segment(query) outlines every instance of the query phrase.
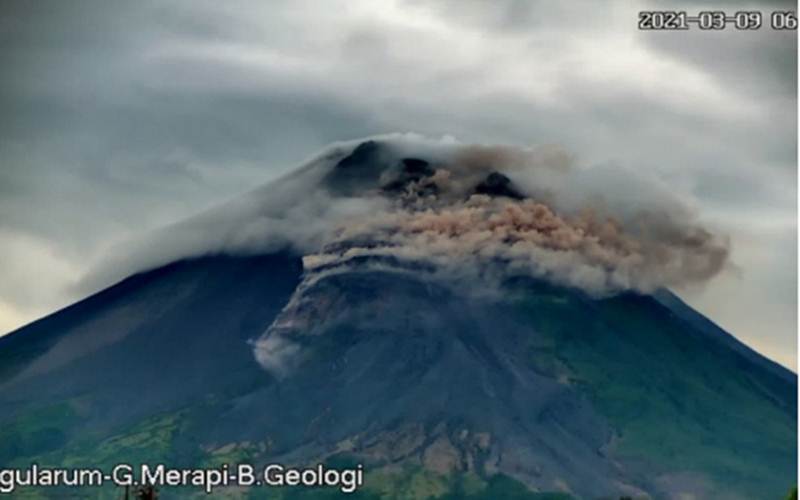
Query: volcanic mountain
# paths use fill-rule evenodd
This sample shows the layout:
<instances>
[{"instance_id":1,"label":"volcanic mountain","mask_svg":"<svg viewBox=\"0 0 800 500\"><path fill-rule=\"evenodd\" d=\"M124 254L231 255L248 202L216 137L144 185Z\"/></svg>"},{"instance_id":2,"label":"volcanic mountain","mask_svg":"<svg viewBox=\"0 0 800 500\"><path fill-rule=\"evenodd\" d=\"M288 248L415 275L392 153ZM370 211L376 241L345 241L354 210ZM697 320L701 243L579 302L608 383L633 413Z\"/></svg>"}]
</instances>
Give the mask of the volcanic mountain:
<instances>
[{"instance_id":1,"label":"volcanic mountain","mask_svg":"<svg viewBox=\"0 0 800 500\"><path fill-rule=\"evenodd\" d=\"M796 485L796 375L746 347L679 299L668 288L709 278L725 267L728 246L669 202L654 203L669 210L618 211L611 200L589 206L563 189L587 184L562 153L548 149L520 150L392 137L335 145L293 173L239 200L159 233L104 265L103 278L131 274L84 300L0 338L0 468L42 465L107 467L122 462L197 467L226 463L365 464L366 482L355 498L651 498L778 499ZM332 498L343 494L330 489L227 488L216 493L236 498ZM118 498L118 489L28 490L32 495ZM163 489L162 499L203 495L196 488Z\"/></svg>"}]
</instances>

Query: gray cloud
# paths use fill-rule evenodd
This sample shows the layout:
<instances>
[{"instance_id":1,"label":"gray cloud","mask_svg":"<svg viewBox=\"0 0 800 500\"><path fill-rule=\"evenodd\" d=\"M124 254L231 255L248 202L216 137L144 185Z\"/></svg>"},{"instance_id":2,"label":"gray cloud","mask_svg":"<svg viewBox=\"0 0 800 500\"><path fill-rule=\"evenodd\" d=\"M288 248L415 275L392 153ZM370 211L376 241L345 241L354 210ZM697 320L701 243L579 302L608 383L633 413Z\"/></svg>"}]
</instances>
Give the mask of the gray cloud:
<instances>
[{"instance_id":1,"label":"gray cloud","mask_svg":"<svg viewBox=\"0 0 800 500\"><path fill-rule=\"evenodd\" d=\"M354 257L372 256L433 263L438 275L448 281L483 281L487 286L516 275L527 275L582 289L598 296L632 289L650 293L660 288L707 282L725 267L729 252L727 240L708 231L697 222L688 205L655 178L614 166L575 167L570 154L554 147L522 148L462 144L453 139L434 140L410 134L395 134L363 142L335 144L287 176L252 192L247 196L119 249L88 283L94 289L136 272L188 257L219 253L254 254L290 247L309 255L306 263L318 266L344 265ZM404 157L416 158L418 170L407 170ZM347 168L339 164L349 161L356 164Z\"/></svg>"},{"instance_id":2,"label":"gray cloud","mask_svg":"<svg viewBox=\"0 0 800 500\"><path fill-rule=\"evenodd\" d=\"M785 298L785 289L795 289L794 276L778 271L795 265L787 253L776 253L796 231L796 33L776 33L766 27L755 33L640 33L635 27L637 4L522 2L427 2L282 2L230 4L214 2L6 2L0 8L0 63L5 68L0 85L0 230L52 256L58 269L38 278L57 291L76 281L113 243L186 217L238 195L282 173L328 142L398 130L436 136L452 134L467 142L563 145L585 163L608 163L657 175L674 190L696 201L698 212L713 215L713 223L730 233L734 259L743 254L739 278L718 277L692 299L733 332L788 365L794 365L795 309ZM0 324L10 328L78 297L54 292L19 295L10 284L0 303ZM765 12L782 3L716 2L708 5L729 10L754 7ZM39 257L1 254L32 276ZM744 312L771 325L768 336L743 319ZM658 8L705 9L689 2L658 2Z\"/></svg>"}]
</instances>

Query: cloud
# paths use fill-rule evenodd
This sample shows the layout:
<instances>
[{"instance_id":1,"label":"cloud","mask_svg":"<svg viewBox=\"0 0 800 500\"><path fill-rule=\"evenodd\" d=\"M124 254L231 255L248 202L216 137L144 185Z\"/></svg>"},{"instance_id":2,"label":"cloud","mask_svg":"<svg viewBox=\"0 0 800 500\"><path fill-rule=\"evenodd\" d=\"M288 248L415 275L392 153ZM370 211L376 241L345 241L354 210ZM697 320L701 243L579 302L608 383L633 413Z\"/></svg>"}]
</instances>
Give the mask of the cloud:
<instances>
[{"instance_id":1,"label":"cloud","mask_svg":"<svg viewBox=\"0 0 800 500\"><path fill-rule=\"evenodd\" d=\"M527 274L602 295L630 289L648 292L661 287L704 282L722 270L728 259L727 241L699 225L686 204L654 181L621 168L575 168L570 155L555 147L524 148L462 144L451 138L435 140L412 134L398 134L333 145L290 174L231 203L164 230L130 248L115 252L115 258L102 268L115 272L117 278L184 258L217 253L252 254L290 248L305 254L328 254L321 261L346 260L355 256L378 255L435 263L440 274L484 280L488 276ZM95 275L94 280L114 281L106 272Z\"/></svg>"},{"instance_id":2,"label":"cloud","mask_svg":"<svg viewBox=\"0 0 800 500\"><path fill-rule=\"evenodd\" d=\"M4 250L5 259L0 259L0 274L3 278L0 282L0 297L8 297L8 299L0 299L0 331L13 330L25 321L30 321L43 314L50 312L53 304L63 306L69 302L63 295L64 290L54 287L51 282L39 278L44 276L53 278L61 283L70 284L77 282L81 274L79 270L69 262L59 257L49 243L34 236L4 230L0 226L0 245Z\"/></svg>"},{"instance_id":3,"label":"cloud","mask_svg":"<svg viewBox=\"0 0 800 500\"><path fill-rule=\"evenodd\" d=\"M120 2L90 1L77 6L55 1L29 2L6 0L0 22L0 64L13 69L0 76L0 226L7 231L35 236L81 272L119 241L170 224L237 196L281 174L309 153L333 141L397 130L414 130L432 137L450 133L467 142L561 144L578 155L579 164L613 164L631 171L652 173L682 197L693 198L700 213L715 212L715 222L727 227L733 247L755 243L763 253L784 243L775 232L751 243L750 234L762 223L752 218L739 222L743 207L762 213L762 220L796 218L796 32L775 32L766 26L756 32L672 33L639 32L636 28L636 11L645 8L703 10L707 5L684 2L655 3L531 2L430 1L244 2L235 7L211 1ZM742 282L712 281L702 303L715 302L714 317L747 340L761 334L738 320L741 310L769 322L775 315L770 304L783 303L779 291L795 285L785 260L748 260ZM715 2L712 7L734 11L748 5L768 13L774 3ZM796 328L788 326L781 331L785 349L793 351ZM57 273L40 278L57 290L68 283ZM759 288L749 299L731 299L740 287ZM771 286L760 287L745 276L774 276ZM789 222L782 232L796 234L796 222ZM13 290L1 299L15 304ZM794 308L787 306L781 316L792 317Z\"/></svg>"}]
</instances>

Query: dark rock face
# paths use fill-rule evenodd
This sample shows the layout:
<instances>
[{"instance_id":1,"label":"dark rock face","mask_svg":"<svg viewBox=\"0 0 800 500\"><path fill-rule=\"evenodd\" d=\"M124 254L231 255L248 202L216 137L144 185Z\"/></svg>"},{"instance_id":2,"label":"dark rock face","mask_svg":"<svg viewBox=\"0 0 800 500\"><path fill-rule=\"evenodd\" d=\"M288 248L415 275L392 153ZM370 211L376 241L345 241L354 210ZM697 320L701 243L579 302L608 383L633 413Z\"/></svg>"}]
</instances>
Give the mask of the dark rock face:
<instances>
[{"instance_id":1,"label":"dark rock face","mask_svg":"<svg viewBox=\"0 0 800 500\"><path fill-rule=\"evenodd\" d=\"M405 158L401 160L403 167L403 171L410 176L418 176L418 178L434 175L435 171L430 165L428 161L416 158Z\"/></svg>"},{"instance_id":2,"label":"dark rock face","mask_svg":"<svg viewBox=\"0 0 800 500\"><path fill-rule=\"evenodd\" d=\"M383 191L391 193L402 191L411 183L420 181L424 178L432 176L435 172L428 161L416 158L405 158L401 160L398 172L393 179L382 187ZM436 193L436 186L432 183L428 188L431 194Z\"/></svg>"},{"instance_id":3,"label":"dark rock face","mask_svg":"<svg viewBox=\"0 0 800 500\"><path fill-rule=\"evenodd\" d=\"M324 184L335 194L348 196L378 188L386 195L395 195L407 191L411 186L417 196L435 195L439 193L439 187L433 182L422 182L435 174L436 170L427 159L412 157L398 158L397 152L392 150L389 145L378 141L370 140L357 145L351 153L339 160L324 180ZM526 197L514 184L510 178L503 174L495 171L488 174L485 179L476 185L472 193L520 200Z\"/></svg>"},{"instance_id":4,"label":"dark rock face","mask_svg":"<svg viewBox=\"0 0 800 500\"><path fill-rule=\"evenodd\" d=\"M376 185L384 169L390 165L391 155L386 145L377 141L369 140L360 144L348 155L340 160L326 178L324 183L336 194L350 195L365 189L369 189Z\"/></svg>"},{"instance_id":5,"label":"dark rock face","mask_svg":"<svg viewBox=\"0 0 800 500\"><path fill-rule=\"evenodd\" d=\"M506 197L519 200L526 198L513 185L510 179L506 176L497 172L492 172L487 176L485 180L478 184L475 189L475 194L482 194L492 196L497 196Z\"/></svg>"},{"instance_id":6,"label":"dark rock face","mask_svg":"<svg viewBox=\"0 0 800 500\"><path fill-rule=\"evenodd\" d=\"M357 146L350 155L347 156L338 162L335 168L338 170L347 170L361 168L378 159L382 150L382 146L378 142L371 140L362 143Z\"/></svg>"}]
</instances>

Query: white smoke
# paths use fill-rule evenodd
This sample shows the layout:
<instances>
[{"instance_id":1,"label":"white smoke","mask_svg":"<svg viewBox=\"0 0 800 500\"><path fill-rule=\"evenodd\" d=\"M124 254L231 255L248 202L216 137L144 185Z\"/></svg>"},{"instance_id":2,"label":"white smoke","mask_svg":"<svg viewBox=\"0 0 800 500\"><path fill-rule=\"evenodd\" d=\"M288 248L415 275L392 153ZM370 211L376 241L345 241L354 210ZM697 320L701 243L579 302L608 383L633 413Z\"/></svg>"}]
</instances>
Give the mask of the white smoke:
<instances>
[{"instance_id":1,"label":"white smoke","mask_svg":"<svg viewBox=\"0 0 800 500\"><path fill-rule=\"evenodd\" d=\"M301 349L300 345L280 335L264 335L253 343L253 351L257 362L265 369L278 378L283 378L291 373L292 370L301 359Z\"/></svg>"}]
</instances>

